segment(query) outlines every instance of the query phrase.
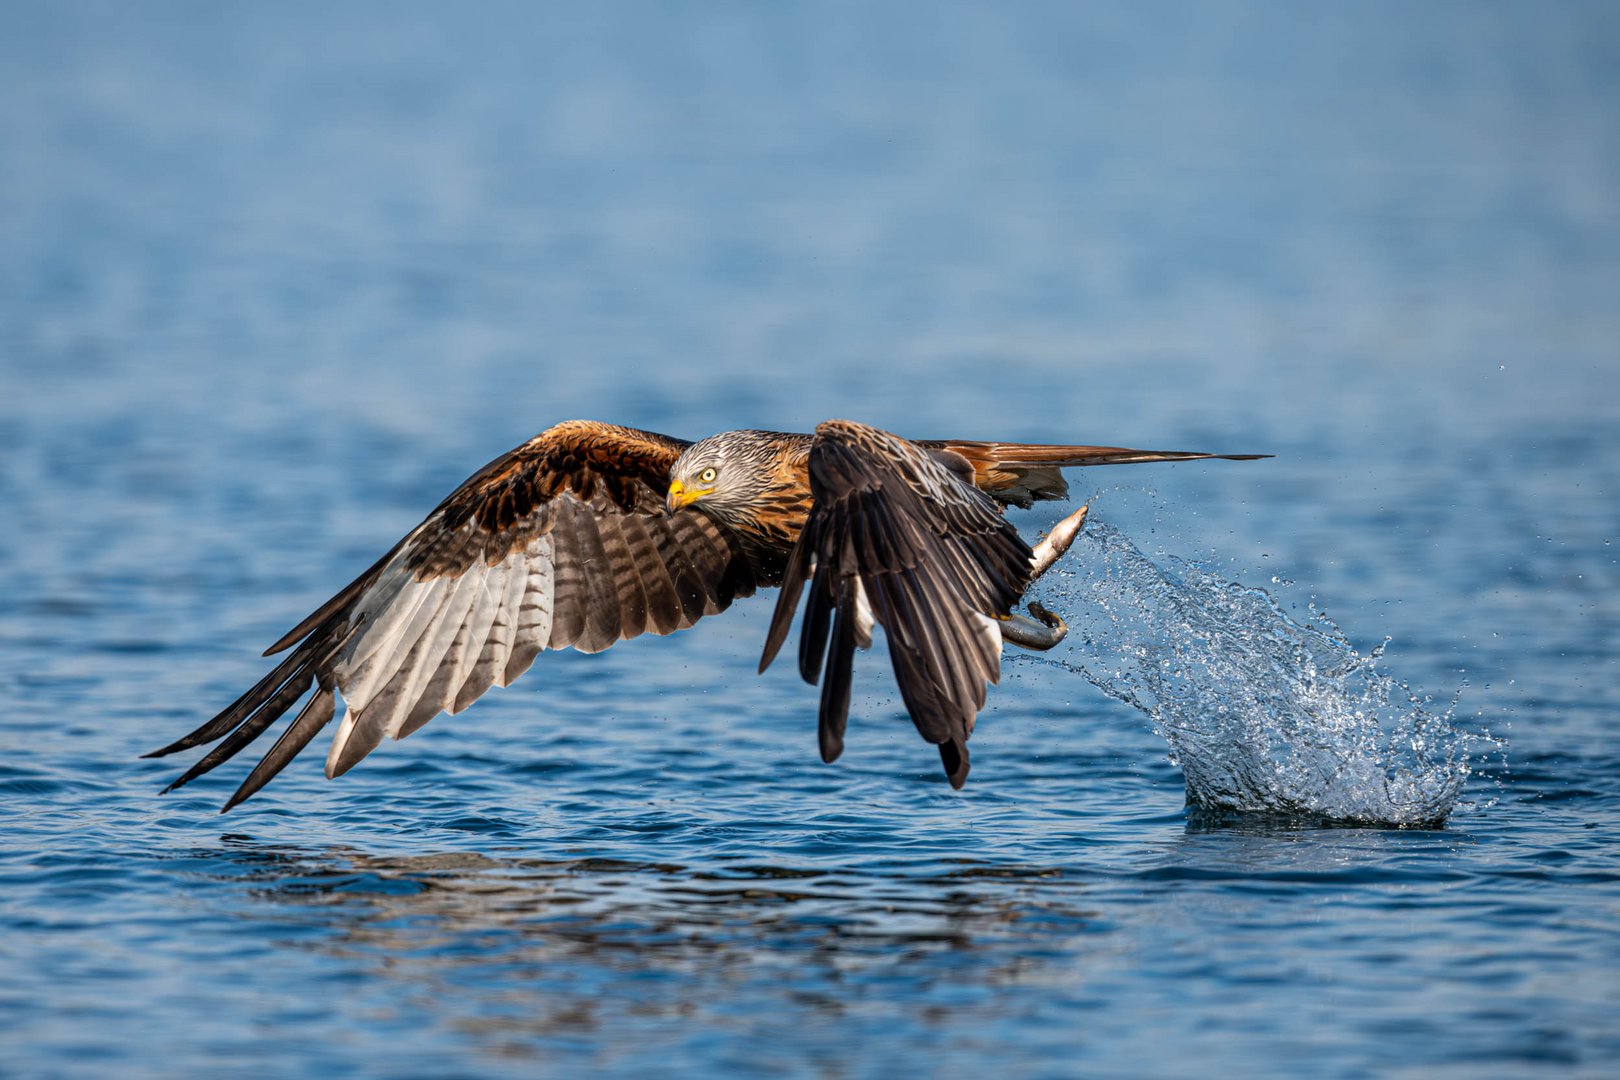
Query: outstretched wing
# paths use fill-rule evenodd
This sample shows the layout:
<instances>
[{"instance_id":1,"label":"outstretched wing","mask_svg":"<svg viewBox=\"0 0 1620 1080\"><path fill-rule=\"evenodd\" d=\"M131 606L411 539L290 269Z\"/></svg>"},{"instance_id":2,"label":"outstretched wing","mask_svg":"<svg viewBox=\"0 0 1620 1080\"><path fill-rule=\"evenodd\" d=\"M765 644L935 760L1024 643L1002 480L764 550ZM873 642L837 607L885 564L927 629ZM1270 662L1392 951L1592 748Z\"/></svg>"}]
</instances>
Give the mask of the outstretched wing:
<instances>
[{"instance_id":1,"label":"outstretched wing","mask_svg":"<svg viewBox=\"0 0 1620 1080\"><path fill-rule=\"evenodd\" d=\"M1256 460L1272 455L1140 450L1113 446L1058 445L950 440L921 440L915 444L929 450L946 467L1002 503L1028 508L1037 500L1063 499L1069 494L1061 469L1073 467L1135 463L1176 462L1209 459Z\"/></svg>"},{"instance_id":2,"label":"outstretched wing","mask_svg":"<svg viewBox=\"0 0 1620 1080\"><path fill-rule=\"evenodd\" d=\"M923 448L875 428L842 420L820 424L808 459L813 507L790 559L761 662L762 671L773 660L785 639L806 580L809 586L799 644L800 672L812 684L825 666L820 709L820 742L823 760L832 761L841 753L849 706L853 651L865 633L863 606L885 630L896 681L913 722L926 740L937 745L950 783L960 789L969 771L967 740L990 683L999 681L1001 637L995 617L1007 615L1029 581L1031 550L1002 515L997 504Z\"/></svg>"},{"instance_id":3,"label":"outstretched wing","mask_svg":"<svg viewBox=\"0 0 1620 1080\"><path fill-rule=\"evenodd\" d=\"M663 509L670 468L687 443L650 432L585 421L572 421L550 428L473 475L376 564L266 651L293 650L267 677L209 722L150 756L159 756L217 740L225 740L165 790L177 788L235 755L315 687L306 705L223 808L228 810L267 783L335 716L334 694L341 694L347 707L326 762L327 776L341 775L389 736L403 738L443 711L459 713L493 685L509 685L547 648L599 652L621 639L682 629L755 591L755 572L735 537L704 514L667 515Z\"/></svg>"}]
</instances>

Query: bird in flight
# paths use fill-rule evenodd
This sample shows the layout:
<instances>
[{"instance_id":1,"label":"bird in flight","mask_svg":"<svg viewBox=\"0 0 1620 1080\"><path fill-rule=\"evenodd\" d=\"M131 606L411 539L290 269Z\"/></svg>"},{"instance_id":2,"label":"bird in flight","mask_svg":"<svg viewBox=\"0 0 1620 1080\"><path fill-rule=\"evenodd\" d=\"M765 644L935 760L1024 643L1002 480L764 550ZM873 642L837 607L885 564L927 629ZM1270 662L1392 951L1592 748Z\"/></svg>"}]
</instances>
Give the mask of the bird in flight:
<instances>
[{"instance_id":1,"label":"bird in flight","mask_svg":"<svg viewBox=\"0 0 1620 1080\"><path fill-rule=\"evenodd\" d=\"M1085 506L1065 518L1033 550L1004 517L1005 508L1066 497L1063 467L1262 456L955 440L907 440L855 421L827 421L812 434L733 430L693 442L606 423L575 420L555 425L477 471L379 560L265 651L289 653L263 679L206 723L148 758L223 740L164 790L176 789L235 756L304 698L303 707L222 808L225 812L263 788L335 717L338 694L346 706L326 759L326 776L341 776L389 736L402 739L442 712L459 713L494 685L509 686L548 648L598 652L623 639L682 630L762 588L781 587L759 668L763 672L786 641L801 594L806 598L797 659L806 682L822 681L818 742L825 762L839 757L849 708L853 651L871 645L873 625L883 626L897 686L920 735L937 747L951 785L961 788L970 767L966 744L989 684L998 681L1002 642L1043 650L1063 638L1062 620L1032 603L1030 619L1013 610L1032 582L1065 552L1085 520Z\"/></svg>"}]
</instances>

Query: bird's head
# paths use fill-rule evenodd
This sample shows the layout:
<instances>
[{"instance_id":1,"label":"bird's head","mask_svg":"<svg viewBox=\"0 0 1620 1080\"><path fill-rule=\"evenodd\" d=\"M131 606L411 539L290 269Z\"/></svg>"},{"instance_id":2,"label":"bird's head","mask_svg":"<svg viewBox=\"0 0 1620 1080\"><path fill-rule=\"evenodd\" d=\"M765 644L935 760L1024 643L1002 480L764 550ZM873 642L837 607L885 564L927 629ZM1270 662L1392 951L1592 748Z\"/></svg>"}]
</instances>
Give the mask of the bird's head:
<instances>
[{"instance_id":1,"label":"bird's head","mask_svg":"<svg viewBox=\"0 0 1620 1080\"><path fill-rule=\"evenodd\" d=\"M732 431L708 437L689 446L672 466L666 508L673 513L695 504L722 521L735 521L756 515L760 497L768 491L779 453L768 432Z\"/></svg>"}]
</instances>

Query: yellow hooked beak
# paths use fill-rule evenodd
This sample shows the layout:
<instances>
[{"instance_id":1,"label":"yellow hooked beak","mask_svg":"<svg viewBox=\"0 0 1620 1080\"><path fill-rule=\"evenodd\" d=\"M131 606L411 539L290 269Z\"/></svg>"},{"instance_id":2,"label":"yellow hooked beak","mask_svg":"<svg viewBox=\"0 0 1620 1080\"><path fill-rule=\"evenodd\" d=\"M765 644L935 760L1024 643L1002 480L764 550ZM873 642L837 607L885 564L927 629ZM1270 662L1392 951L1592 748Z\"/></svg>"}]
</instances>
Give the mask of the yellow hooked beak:
<instances>
[{"instance_id":1,"label":"yellow hooked beak","mask_svg":"<svg viewBox=\"0 0 1620 1080\"><path fill-rule=\"evenodd\" d=\"M690 490L686 489L682 482L677 480L671 483L666 500L666 508L668 512L673 513L682 509L704 496L713 492L714 488Z\"/></svg>"}]
</instances>

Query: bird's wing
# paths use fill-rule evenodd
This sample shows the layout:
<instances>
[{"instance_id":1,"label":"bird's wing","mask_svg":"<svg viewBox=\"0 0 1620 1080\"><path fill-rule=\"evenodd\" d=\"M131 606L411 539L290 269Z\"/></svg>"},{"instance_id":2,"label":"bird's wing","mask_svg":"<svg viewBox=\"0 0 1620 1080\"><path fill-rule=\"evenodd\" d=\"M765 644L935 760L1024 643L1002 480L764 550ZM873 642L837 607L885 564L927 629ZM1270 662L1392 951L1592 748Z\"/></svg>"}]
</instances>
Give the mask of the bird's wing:
<instances>
[{"instance_id":1,"label":"bird's wing","mask_svg":"<svg viewBox=\"0 0 1620 1080\"><path fill-rule=\"evenodd\" d=\"M884 627L896 680L913 722L926 740L938 745L946 773L956 788L964 783L969 765L966 744L989 683L998 682L1001 639L996 617L1007 615L1029 581L1031 550L1004 519L996 503L918 446L877 429L844 420L820 424L808 461L812 501L808 520L790 558L760 666L767 667L785 640L807 579L809 586L799 644L800 672L812 684L825 666L820 709L820 741L823 760L832 761L841 751L850 698L852 656L863 628L859 625L863 597L877 623Z\"/></svg>"},{"instance_id":2,"label":"bird's wing","mask_svg":"<svg viewBox=\"0 0 1620 1080\"><path fill-rule=\"evenodd\" d=\"M1034 501L1067 498L1067 484L1060 471L1064 468L1114 464L1187 461L1204 459L1255 460L1272 455L1142 450L1108 446L1057 445L945 440L923 440L916 443L932 452L941 463L965 478L971 470L972 483L1001 503L1028 508Z\"/></svg>"},{"instance_id":3,"label":"bird's wing","mask_svg":"<svg viewBox=\"0 0 1620 1080\"><path fill-rule=\"evenodd\" d=\"M667 515L663 509L670 468L687 443L654 433L584 421L572 421L549 429L485 467L456 490L382 559L288 633L266 653L293 650L267 677L202 727L149 757L225 739L169 788L178 787L235 755L315 686L304 708L225 806L226 810L261 788L335 716L334 693L341 693L347 707L327 760L329 777L346 771L388 736L403 738L443 711L458 713L493 685L508 685L525 671L542 650L569 647L591 653L643 633L667 634L721 611L756 588L755 571L733 535L704 514Z\"/></svg>"}]
</instances>

